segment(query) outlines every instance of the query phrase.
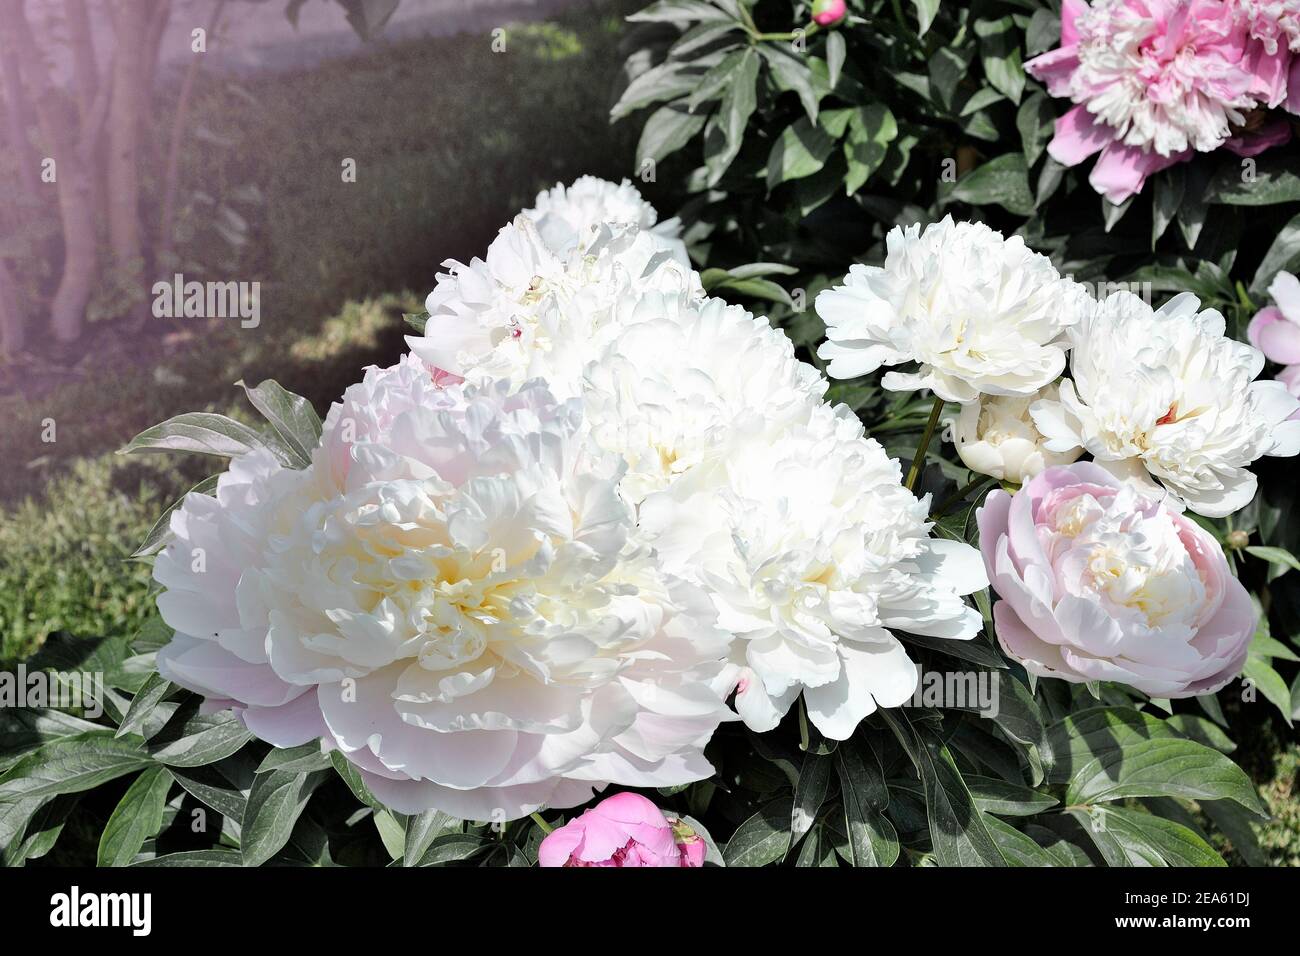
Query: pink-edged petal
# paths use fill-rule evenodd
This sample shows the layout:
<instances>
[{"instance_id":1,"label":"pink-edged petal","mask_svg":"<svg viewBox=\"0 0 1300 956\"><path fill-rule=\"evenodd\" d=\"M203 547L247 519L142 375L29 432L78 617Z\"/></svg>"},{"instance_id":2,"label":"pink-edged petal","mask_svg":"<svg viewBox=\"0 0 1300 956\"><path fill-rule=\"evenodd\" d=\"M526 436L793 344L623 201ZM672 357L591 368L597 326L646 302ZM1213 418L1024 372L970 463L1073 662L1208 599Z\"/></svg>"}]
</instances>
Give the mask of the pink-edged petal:
<instances>
[{"instance_id":1,"label":"pink-edged petal","mask_svg":"<svg viewBox=\"0 0 1300 956\"><path fill-rule=\"evenodd\" d=\"M1057 119L1055 123L1055 135L1047 149L1052 158L1066 166L1074 166L1111 144L1115 138L1115 132L1112 128L1097 122L1084 106L1075 107Z\"/></svg>"},{"instance_id":2,"label":"pink-edged petal","mask_svg":"<svg viewBox=\"0 0 1300 956\"><path fill-rule=\"evenodd\" d=\"M1269 359L1280 364L1290 365L1300 363L1300 325L1287 320L1277 307L1268 307L1256 314L1249 323L1247 333L1249 341Z\"/></svg>"},{"instance_id":3,"label":"pink-edged petal","mask_svg":"<svg viewBox=\"0 0 1300 956\"><path fill-rule=\"evenodd\" d=\"M1089 178L1090 184L1113 204L1118 205L1140 192L1148 176L1191 157L1191 150L1167 157L1151 151L1145 151L1113 141L1102 152Z\"/></svg>"}]
</instances>

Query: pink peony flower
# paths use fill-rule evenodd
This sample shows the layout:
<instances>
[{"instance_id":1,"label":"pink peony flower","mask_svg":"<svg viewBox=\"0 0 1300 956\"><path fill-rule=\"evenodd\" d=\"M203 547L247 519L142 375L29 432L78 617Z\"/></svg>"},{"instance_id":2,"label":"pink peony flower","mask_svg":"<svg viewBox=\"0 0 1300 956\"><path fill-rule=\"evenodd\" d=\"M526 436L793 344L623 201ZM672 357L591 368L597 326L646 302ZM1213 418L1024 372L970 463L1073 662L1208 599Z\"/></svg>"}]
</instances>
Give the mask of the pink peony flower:
<instances>
[{"instance_id":1,"label":"pink peony flower","mask_svg":"<svg viewBox=\"0 0 1300 956\"><path fill-rule=\"evenodd\" d=\"M812 9L812 18L818 25L823 27L832 25L843 19L847 11L845 0L815 0Z\"/></svg>"},{"instance_id":2,"label":"pink peony flower","mask_svg":"<svg viewBox=\"0 0 1300 956\"><path fill-rule=\"evenodd\" d=\"M538 858L541 867L702 867L707 845L702 838L681 821L668 819L649 799L631 792L621 792L605 799L573 820L549 834L540 844Z\"/></svg>"},{"instance_id":3,"label":"pink peony flower","mask_svg":"<svg viewBox=\"0 0 1300 956\"><path fill-rule=\"evenodd\" d=\"M1270 54L1263 41L1254 37L1248 20L1227 3L1216 0L1094 0L1064 0L1061 46L1026 62L1027 72L1044 83L1053 96L1068 97L1077 105L1058 120L1048 153L1060 163L1071 167L1100 151L1089 182L1115 205L1140 192L1147 176L1190 158L1194 152L1209 152L1225 144L1247 121L1246 113L1257 107L1278 105L1287 97L1291 51L1281 44ZM1277 143L1282 132L1273 129L1270 137L1237 143L1242 150Z\"/></svg>"},{"instance_id":4,"label":"pink peony flower","mask_svg":"<svg viewBox=\"0 0 1300 956\"><path fill-rule=\"evenodd\" d=\"M1277 376L1277 380L1283 382L1291 394L1300 397L1300 279L1288 272L1279 272L1270 286L1269 291L1276 305L1264 308L1253 317L1246 331L1250 342L1270 360L1286 366ZM1298 412L1293 418L1300 417Z\"/></svg>"},{"instance_id":5,"label":"pink peony flower","mask_svg":"<svg viewBox=\"0 0 1300 956\"><path fill-rule=\"evenodd\" d=\"M1001 648L1035 675L1076 682L1117 681L1156 697L1185 697L1213 692L1229 683L1243 668L1258 616L1245 589L1232 574L1219 543L1159 492L1124 483L1095 463L1081 462L1045 470L1012 495L995 490L977 513L981 546L990 580L999 597L992 611Z\"/></svg>"}]
</instances>

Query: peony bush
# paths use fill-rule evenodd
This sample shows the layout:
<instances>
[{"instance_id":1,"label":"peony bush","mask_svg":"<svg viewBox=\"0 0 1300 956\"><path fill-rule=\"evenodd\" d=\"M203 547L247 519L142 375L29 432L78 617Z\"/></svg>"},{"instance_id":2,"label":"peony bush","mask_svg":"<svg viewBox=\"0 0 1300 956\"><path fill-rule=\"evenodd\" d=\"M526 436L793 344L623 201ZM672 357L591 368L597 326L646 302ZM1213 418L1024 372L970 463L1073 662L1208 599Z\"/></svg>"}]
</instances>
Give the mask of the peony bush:
<instances>
[{"instance_id":1,"label":"peony bush","mask_svg":"<svg viewBox=\"0 0 1300 956\"><path fill-rule=\"evenodd\" d=\"M157 865L358 864L578 866L1108 866L1257 864L1268 810L1230 753L1251 722L1296 717L1294 551L1286 470L1300 451L1297 342L1300 190L1266 155L1289 156L1296 17L1286 4L1067 0L1060 10L1028 0L963 8L882 3L661 0L635 15L629 82L612 113L645 121L637 158L644 187L682 163L678 214L664 218L635 184L586 177L542 191L471 261L446 260L395 364L367 369L324 415L270 380L244 389L262 427L201 411L143 431L122 452L195 452L223 459L223 467L164 514L137 555L152 560L160 627L106 650L102 716L31 715L29 740L0 775L0 847L13 863L47 852L63 794L138 772L112 818L158 817L151 833L108 822L99 861ZM165 810L193 801L222 820L183 847L163 839ZM1261 243L1236 207L1263 206L1260 228L1295 215ZM48 769L71 761L101 768L60 786Z\"/></svg>"}]
</instances>

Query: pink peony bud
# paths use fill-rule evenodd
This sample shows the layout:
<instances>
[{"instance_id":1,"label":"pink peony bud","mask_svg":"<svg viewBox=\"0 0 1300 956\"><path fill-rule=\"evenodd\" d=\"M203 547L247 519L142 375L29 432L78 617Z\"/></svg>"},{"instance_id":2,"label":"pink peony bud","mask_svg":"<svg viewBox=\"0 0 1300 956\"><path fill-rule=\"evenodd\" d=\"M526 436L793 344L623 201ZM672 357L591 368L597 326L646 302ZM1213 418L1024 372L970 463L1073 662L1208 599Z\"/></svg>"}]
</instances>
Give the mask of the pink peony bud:
<instances>
[{"instance_id":1,"label":"pink peony bud","mask_svg":"<svg viewBox=\"0 0 1300 956\"><path fill-rule=\"evenodd\" d=\"M635 793L623 792L611 796L551 833L541 842L538 855L541 867L702 867L707 847L704 840L682 821L668 819L651 801Z\"/></svg>"},{"instance_id":2,"label":"pink peony bud","mask_svg":"<svg viewBox=\"0 0 1300 956\"><path fill-rule=\"evenodd\" d=\"M812 18L816 24L823 27L830 26L837 23L845 17L847 10L845 0L815 0L812 9Z\"/></svg>"}]
</instances>

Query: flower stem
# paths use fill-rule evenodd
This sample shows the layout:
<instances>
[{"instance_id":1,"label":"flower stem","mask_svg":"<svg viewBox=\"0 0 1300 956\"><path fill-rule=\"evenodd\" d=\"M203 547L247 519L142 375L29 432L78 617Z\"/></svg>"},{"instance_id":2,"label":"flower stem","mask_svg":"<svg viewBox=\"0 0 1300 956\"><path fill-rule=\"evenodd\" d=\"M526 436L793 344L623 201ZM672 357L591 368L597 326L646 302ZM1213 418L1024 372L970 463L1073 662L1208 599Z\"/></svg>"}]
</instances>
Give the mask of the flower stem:
<instances>
[{"instance_id":1,"label":"flower stem","mask_svg":"<svg viewBox=\"0 0 1300 956\"><path fill-rule=\"evenodd\" d=\"M905 481L905 487L909 490L915 490L916 483L923 466L927 450L936 428L945 403L942 398L936 397L924 431Z\"/></svg>"},{"instance_id":2,"label":"flower stem","mask_svg":"<svg viewBox=\"0 0 1300 956\"><path fill-rule=\"evenodd\" d=\"M538 812L534 812L529 815L543 831L549 835L554 829L546 822Z\"/></svg>"},{"instance_id":3,"label":"flower stem","mask_svg":"<svg viewBox=\"0 0 1300 956\"><path fill-rule=\"evenodd\" d=\"M931 519L936 520L944 516L947 511L951 506L965 498L968 494L986 484L997 480L985 475L980 475L973 479L964 486L946 498L941 505L932 512Z\"/></svg>"}]
</instances>

